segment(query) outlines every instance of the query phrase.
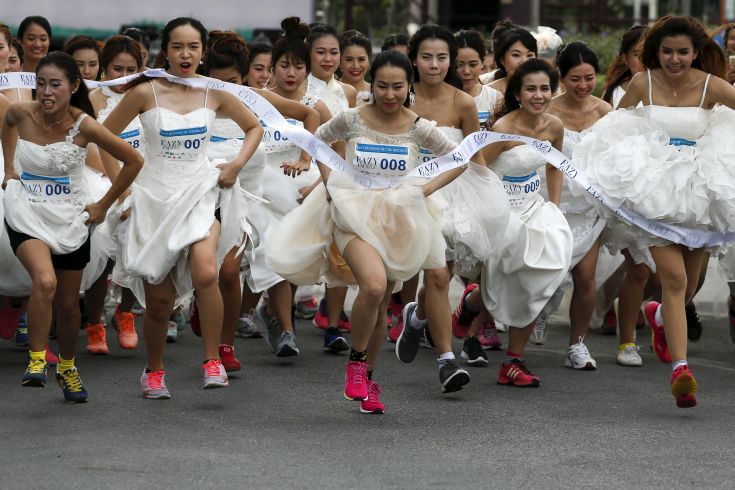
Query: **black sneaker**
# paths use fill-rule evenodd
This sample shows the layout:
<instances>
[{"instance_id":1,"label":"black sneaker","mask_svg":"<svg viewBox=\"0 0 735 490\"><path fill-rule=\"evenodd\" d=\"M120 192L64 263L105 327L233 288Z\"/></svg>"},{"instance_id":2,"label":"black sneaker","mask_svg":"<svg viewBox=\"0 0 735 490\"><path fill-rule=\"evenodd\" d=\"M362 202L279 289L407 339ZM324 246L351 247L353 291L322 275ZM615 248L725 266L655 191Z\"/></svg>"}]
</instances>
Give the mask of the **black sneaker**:
<instances>
[{"instance_id":1,"label":"black sneaker","mask_svg":"<svg viewBox=\"0 0 735 490\"><path fill-rule=\"evenodd\" d=\"M688 339L694 342L698 341L701 337L703 327L700 319L697 313L696 308L693 302L691 302L685 306L685 310L687 325L687 335Z\"/></svg>"},{"instance_id":2,"label":"black sneaker","mask_svg":"<svg viewBox=\"0 0 735 490\"><path fill-rule=\"evenodd\" d=\"M488 358L478 338L476 337L467 337L464 342L461 354L462 359L466 360L468 365L473 366L488 366Z\"/></svg>"},{"instance_id":3,"label":"black sneaker","mask_svg":"<svg viewBox=\"0 0 735 490\"><path fill-rule=\"evenodd\" d=\"M427 347L431 348L435 348L435 345L432 338L430 330L431 330L429 325L428 322L426 328L423 329L423 339L426 346Z\"/></svg>"},{"instance_id":4,"label":"black sneaker","mask_svg":"<svg viewBox=\"0 0 735 490\"><path fill-rule=\"evenodd\" d=\"M418 305L416 302L410 302L403 307L404 327L396 342L395 350L397 358L404 363L409 363L414 360L418 352L422 336L425 328L417 329L413 328L410 320L413 313Z\"/></svg>"},{"instance_id":5,"label":"black sneaker","mask_svg":"<svg viewBox=\"0 0 735 490\"><path fill-rule=\"evenodd\" d=\"M323 349L326 352L338 353L349 349L350 347L346 340L343 336L339 328L334 327L330 327L325 330Z\"/></svg>"},{"instance_id":6,"label":"black sneaker","mask_svg":"<svg viewBox=\"0 0 735 490\"><path fill-rule=\"evenodd\" d=\"M455 359L450 359L446 360L438 361L439 366L440 364L439 375L440 381L442 385L442 392L445 393L455 392L461 390L463 386L470 382L470 377L468 373L462 369L458 369Z\"/></svg>"},{"instance_id":7,"label":"black sneaker","mask_svg":"<svg viewBox=\"0 0 735 490\"><path fill-rule=\"evenodd\" d=\"M733 299L734 299L731 295L728 301L728 314L730 329L730 333L731 341L735 344L735 304L733 304Z\"/></svg>"}]
</instances>

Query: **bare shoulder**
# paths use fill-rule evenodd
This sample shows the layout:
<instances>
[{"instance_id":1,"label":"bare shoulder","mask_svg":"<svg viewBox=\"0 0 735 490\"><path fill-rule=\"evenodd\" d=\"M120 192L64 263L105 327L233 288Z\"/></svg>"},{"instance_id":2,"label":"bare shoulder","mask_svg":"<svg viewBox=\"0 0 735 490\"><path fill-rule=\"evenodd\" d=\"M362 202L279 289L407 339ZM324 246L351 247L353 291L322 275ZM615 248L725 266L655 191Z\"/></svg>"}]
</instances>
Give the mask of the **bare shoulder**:
<instances>
[{"instance_id":1,"label":"bare shoulder","mask_svg":"<svg viewBox=\"0 0 735 490\"><path fill-rule=\"evenodd\" d=\"M601 117L613 110L611 104L607 102L600 98L592 96L596 103L595 110Z\"/></svg>"},{"instance_id":2,"label":"bare shoulder","mask_svg":"<svg viewBox=\"0 0 735 490\"><path fill-rule=\"evenodd\" d=\"M355 97L356 95L356 90L351 85L341 82L339 82L344 92L346 97Z\"/></svg>"},{"instance_id":3,"label":"bare shoulder","mask_svg":"<svg viewBox=\"0 0 735 490\"><path fill-rule=\"evenodd\" d=\"M465 92L461 90L455 88L456 91L455 96L455 105L458 110L463 111L469 110L473 107L476 111L476 105L473 97Z\"/></svg>"},{"instance_id":4,"label":"bare shoulder","mask_svg":"<svg viewBox=\"0 0 735 490\"><path fill-rule=\"evenodd\" d=\"M547 128L548 128L550 132L563 134L564 128L562 120L558 116L551 114L546 113L544 116L547 124Z\"/></svg>"}]
</instances>

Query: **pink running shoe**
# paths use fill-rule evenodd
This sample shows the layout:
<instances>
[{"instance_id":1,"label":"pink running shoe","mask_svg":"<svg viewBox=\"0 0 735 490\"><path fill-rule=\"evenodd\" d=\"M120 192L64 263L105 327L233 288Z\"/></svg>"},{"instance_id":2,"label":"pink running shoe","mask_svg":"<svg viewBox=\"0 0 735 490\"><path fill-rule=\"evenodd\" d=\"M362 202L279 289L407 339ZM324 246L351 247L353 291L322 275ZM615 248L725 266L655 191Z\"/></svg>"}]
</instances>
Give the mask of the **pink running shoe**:
<instances>
[{"instance_id":1,"label":"pink running shoe","mask_svg":"<svg viewBox=\"0 0 735 490\"><path fill-rule=\"evenodd\" d=\"M646 304L644 308L644 313L646 320L649 324L652 331L652 345L656 354L662 362L671 363L671 357L669 352L664 330L663 325L656 323L656 312L661 305L655 301L651 301Z\"/></svg>"},{"instance_id":2,"label":"pink running shoe","mask_svg":"<svg viewBox=\"0 0 735 490\"><path fill-rule=\"evenodd\" d=\"M367 363L356 361L349 361L346 366L345 380L344 395L346 399L356 401L362 401L367 400L368 394L368 390L367 367Z\"/></svg>"},{"instance_id":3,"label":"pink running shoe","mask_svg":"<svg viewBox=\"0 0 735 490\"><path fill-rule=\"evenodd\" d=\"M166 386L165 379L165 371L162 370L146 372L145 369L141 376L140 381L143 398L156 399L170 399L171 395Z\"/></svg>"},{"instance_id":4,"label":"pink running shoe","mask_svg":"<svg viewBox=\"0 0 735 490\"><path fill-rule=\"evenodd\" d=\"M380 401L379 396L382 391L382 387L369 379L367 382L367 387L368 395L366 400L361 401L361 405L360 412L366 414L383 414L385 410L384 404Z\"/></svg>"},{"instance_id":5,"label":"pink running shoe","mask_svg":"<svg viewBox=\"0 0 735 490\"><path fill-rule=\"evenodd\" d=\"M696 380L693 374L686 365L680 367L673 371L671 381L671 389L676 401L678 408L690 408L696 406L697 402L696 395L698 388Z\"/></svg>"},{"instance_id":6,"label":"pink running shoe","mask_svg":"<svg viewBox=\"0 0 735 490\"><path fill-rule=\"evenodd\" d=\"M228 387L228 378L223 363L218 359L211 359L203 364L203 389L211 389L224 387Z\"/></svg>"},{"instance_id":7,"label":"pink running shoe","mask_svg":"<svg viewBox=\"0 0 735 490\"><path fill-rule=\"evenodd\" d=\"M486 350L502 350L502 342L497 334L497 330L493 319L492 318L483 322L481 325L479 333L479 339L483 349Z\"/></svg>"},{"instance_id":8,"label":"pink running shoe","mask_svg":"<svg viewBox=\"0 0 735 490\"><path fill-rule=\"evenodd\" d=\"M480 286L476 283L470 283L465 289L461 297L459 302L452 315L452 331L454 336L460 339L464 339L467 335L472 322L477 315L466 310L464 306L464 302L467 296Z\"/></svg>"}]
</instances>

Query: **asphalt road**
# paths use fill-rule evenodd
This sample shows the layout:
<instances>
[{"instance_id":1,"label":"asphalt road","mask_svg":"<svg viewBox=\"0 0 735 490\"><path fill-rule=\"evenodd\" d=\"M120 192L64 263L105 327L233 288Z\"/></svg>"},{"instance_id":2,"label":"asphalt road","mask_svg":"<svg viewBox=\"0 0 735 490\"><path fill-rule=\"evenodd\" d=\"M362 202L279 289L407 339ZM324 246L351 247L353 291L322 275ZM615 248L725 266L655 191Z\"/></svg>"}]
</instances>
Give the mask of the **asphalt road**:
<instances>
[{"instance_id":1,"label":"asphalt road","mask_svg":"<svg viewBox=\"0 0 735 490\"><path fill-rule=\"evenodd\" d=\"M64 404L59 387L52 383L42 390L20 386L26 354L8 341L0 342L0 396L3 418L0 428L0 488L29 488L499 488L733 488L735 447L735 392L732 388L735 346L731 344L724 320L709 320L701 341L690 346L690 363L701 385L700 406L690 410L677 409L668 389L670 369L643 348L644 367L628 368L615 365L614 338L591 332L586 341L599 366L596 372L576 372L564 367L567 329L552 325L547 345L527 349L528 365L541 377L540 389L519 389L495 384L501 353L490 353L490 367L469 369L473 380L461 393L441 395L433 353L425 349L411 366L399 363L388 343L375 377L385 388L382 398L388 411L383 415L360 415L358 403L345 401L341 394L345 357L322 354L320 331L301 321L298 339L302 354L290 362L275 358L260 339L238 339L235 344L245 368L226 390L201 390L200 341L188 330L167 350L167 382L174 398L165 402L141 399L137 380L144 365L144 350L121 351L112 340L110 357L93 357L83 352L82 336L77 364L90 394L88 404ZM641 343L647 342L648 332L642 331Z\"/></svg>"}]
</instances>

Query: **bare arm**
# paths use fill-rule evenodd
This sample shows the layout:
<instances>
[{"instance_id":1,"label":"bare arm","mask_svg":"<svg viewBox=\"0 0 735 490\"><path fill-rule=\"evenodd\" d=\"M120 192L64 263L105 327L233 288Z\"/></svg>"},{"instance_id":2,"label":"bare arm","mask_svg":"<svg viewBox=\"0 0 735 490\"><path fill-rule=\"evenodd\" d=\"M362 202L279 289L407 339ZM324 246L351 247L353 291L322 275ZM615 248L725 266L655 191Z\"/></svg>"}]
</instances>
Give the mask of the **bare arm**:
<instances>
[{"instance_id":1,"label":"bare arm","mask_svg":"<svg viewBox=\"0 0 735 490\"><path fill-rule=\"evenodd\" d=\"M641 72L634 75L629 84L625 94L618 104L618 108L635 108L639 103L644 102L643 98L647 93L648 84L647 75L645 72Z\"/></svg>"},{"instance_id":2,"label":"bare arm","mask_svg":"<svg viewBox=\"0 0 735 490\"><path fill-rule=\"evenodd\" d=\"M562 172L553 166L547 163L546 168L547 191L549 197L549 201L553 203L558 207L560 203L563 176ZM553 126L555 134L555 138L551 142L554 148L560 151L562 150L563 140L563 126L560 120L557 120Z\"/></svg>"},{"instance_id":3,"label":"bare arm","mask_svg":"<svg viewBox=\"0 0 735 490\"><path fill-rule=\"evenodd\" d=\"M1 138L4 161L4 178L2 186L4 190L8 180L15 179L16 181L19 177L15 170L13 163L17 141L19 136L18 132L16 116L15 112L13 108L9 108L5 113L2 122Z\"/></svg>"},{"instance_id":4,"label":"bare arm","mask_svg":"<svg viewBox=\"0 0 735 490\"><path fill-rule=\"evenodd\" d=\"M350 85L340 82L348 102L349 107L352 108L356 107L357 101L357 93L355 89Z\"/></svg>"},{"instance_id":5,"label":"bare arm","mask_svg":"<svg viewBox=\"0 0 735 490\"><path fill-rule=\"evenodd\" d=\"M458 105L458 110L461 117L461 128L465 137L473 133L481 130L479 122L479 118L476 106L472 97L462 92L460 92L462 96ZM486 164L482 152L479 151L471 157L473 162L485 166Z\"/></svg>"},{"instance_id":6,"label":"bare arm","mask_svg":"<svg viewBox=\"0 0 735 490\"><path fill-rule=\"evenodd\" d=\"M735 87L726 82L726 81L716 77L712 77L709 83L709 88L707 92L705 103L707 106L719 103L735 110Z\"/></svg>"}]
</instances>

